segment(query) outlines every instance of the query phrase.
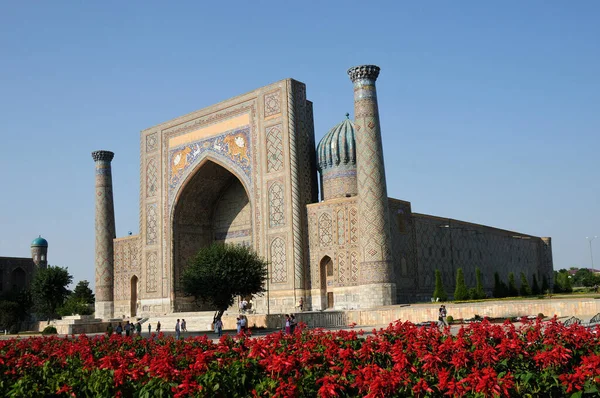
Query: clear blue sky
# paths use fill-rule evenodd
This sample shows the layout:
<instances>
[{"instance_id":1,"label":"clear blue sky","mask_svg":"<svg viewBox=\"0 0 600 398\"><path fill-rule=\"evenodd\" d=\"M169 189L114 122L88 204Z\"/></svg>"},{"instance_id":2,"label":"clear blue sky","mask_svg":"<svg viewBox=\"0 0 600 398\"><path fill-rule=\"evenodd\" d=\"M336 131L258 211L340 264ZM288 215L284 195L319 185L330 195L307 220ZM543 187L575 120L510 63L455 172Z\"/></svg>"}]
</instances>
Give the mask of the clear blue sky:
<instances>
[{"instance_id":1,"label":"clear blue sky","mask_svg":"<svg viewBox=\"0 0 600 398\"><path fill-rule=\"evenodd\" d=\"M29 244L39 233L49 240L49 263L68 267L76 282L85 278L94 284L94 166L90 153L101 148L114 151L113 174L118 237L139 231L139 132L148 127L290 76L307 84L308 99L313 100L317 140L353 110L353 92L345 70L354 65L372 63L382 67L378 87L389 196L411 201L414 211L494 226L535 235L552 237L555 268L590 265L587 235L600 235L600 175L598 156L600 133L600 2L594 1L416 2L252 1L234 2L72 1L32 2L0 1L0 256L29 256ZM596 265L600 269L600 238L593 243Z\"/></svg>"}]
</instances>

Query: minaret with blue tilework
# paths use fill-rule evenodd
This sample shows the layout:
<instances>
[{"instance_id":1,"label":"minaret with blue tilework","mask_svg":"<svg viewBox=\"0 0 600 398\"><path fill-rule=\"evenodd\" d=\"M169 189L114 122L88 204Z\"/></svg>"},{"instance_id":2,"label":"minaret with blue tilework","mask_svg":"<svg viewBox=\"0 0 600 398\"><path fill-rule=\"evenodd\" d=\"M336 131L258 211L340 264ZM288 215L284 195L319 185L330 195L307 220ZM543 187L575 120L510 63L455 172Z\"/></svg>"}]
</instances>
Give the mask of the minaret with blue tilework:
<instances>
[{"instance_id":1,"label":"minaret with blue tilework","mask_svg":"<svg viewBox=\"0 0 600 398\"><path fill-rule=\"evenodd\" d=\"M375 82L379 75L380 67L373 65L363 65L348 69L348 74L354 85L354 123L356 140L359 222L361 259L359 280L362 287L361 302L367 306L388 305L395 303L396 289L394 277L391 247L389 209L377 97Z\"/></svg>"},{"instance_id":2,"label":"minaret with blue tilework","mask_svg":"<svg viewBox=\"0 0 600 398\"><path fill-rule=\"evenodd\" d=\"M111 163L115 153L108 151L101 150L92 152L92 156L95 164L95 236L95 317L103 319L113 318L114 310L114 250L113 241L116 236L113 196Z\"/></svg>"}]
</instances>

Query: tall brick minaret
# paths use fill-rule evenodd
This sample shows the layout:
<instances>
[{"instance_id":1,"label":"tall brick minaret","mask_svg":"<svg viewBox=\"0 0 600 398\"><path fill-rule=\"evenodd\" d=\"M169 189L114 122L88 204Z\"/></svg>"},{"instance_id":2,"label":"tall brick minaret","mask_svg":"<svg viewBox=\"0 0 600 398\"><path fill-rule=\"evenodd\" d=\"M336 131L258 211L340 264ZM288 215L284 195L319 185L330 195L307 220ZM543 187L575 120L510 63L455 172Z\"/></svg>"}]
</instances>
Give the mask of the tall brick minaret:
<instances>
[{"instance_id":1,"label":"tall brick minaret","mask_svg":"<svg viewBox=\"0 0 600 398\"><path fill-rule=\"evenodd\" d=\"M380 71L380 67L373 65L363 65L348 69L348 74L354 85L354 106L357 164L357 178L358 188L360 245L362 261L360 267L361 301L370 306L395 304L396 290L392 260L389 209L377 98L375 83Z\"/></svg>"},{"instance_id":2,"label":"tall brick minaret","mask_svg":"<svg viewBox=\"0 0 600 398\"><path fill-rule=\"evenodd\" d=\"M96 165L95 173L96 198L95 203L95 269L95 317L104 319L113 318L114 306L113 286L114 282L114 253L113 240L116 236L113 197L111 165L114 153L109 151L99 150L91 153Z\"/></svg>"}]
</instances>

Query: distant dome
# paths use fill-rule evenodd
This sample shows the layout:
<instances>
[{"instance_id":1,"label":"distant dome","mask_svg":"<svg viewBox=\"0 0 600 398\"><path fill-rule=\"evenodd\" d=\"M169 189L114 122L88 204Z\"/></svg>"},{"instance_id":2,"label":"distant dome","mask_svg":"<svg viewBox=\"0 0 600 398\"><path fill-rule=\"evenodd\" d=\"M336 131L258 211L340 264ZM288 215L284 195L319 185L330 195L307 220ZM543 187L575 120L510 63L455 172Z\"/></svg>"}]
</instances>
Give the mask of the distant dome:
<instances>
[{"instance_id":1,"label":"distant dome","mask_svg":"<svg viewBox=\"0 0 600 398\"><path fill-rule=\"evenodd\" d=\"M331 129L320 141L317 147L317 164L319 171L332 167L343 165L356 165L355 132L353 122L349 120L349 114L346 114L346 119L342 122Z\"/></svg>"},{"instance_id":2,"label":"distant dome","mask_svg":"<svg viewBox=\"0 0 600 398\"><path fill-rule=\"evenodd\" d=\"M48 247L48 243L46 239L42 238L41 235L40 236L32 241L31 246L46 247Z\"/></svg>"}]
</instances>

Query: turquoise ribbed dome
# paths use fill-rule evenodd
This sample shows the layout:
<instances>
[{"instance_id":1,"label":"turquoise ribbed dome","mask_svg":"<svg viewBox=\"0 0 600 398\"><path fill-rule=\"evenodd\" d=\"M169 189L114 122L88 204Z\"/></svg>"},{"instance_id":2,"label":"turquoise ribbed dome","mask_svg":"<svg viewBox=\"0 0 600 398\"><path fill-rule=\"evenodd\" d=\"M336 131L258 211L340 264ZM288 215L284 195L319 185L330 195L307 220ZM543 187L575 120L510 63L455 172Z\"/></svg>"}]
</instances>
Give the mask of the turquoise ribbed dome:
<instances>
[{"instance_id":1,"label":"turquoise ribbed dome","mask_svg":"<svg viewBox=\"0 0 600 398\"><path fill-rule=\"evenodd\" d=\"M320 141L317 147L317 164L319 171L329 168L345 165L356 166L355 132L353 122L349 120L349 114L346 114L346 119L342 122L331 129Z\"/></svg>"},{"instance_id":2,"label":"turquoise ribbed dome","mask_svg":"<svg viewBox=\"0 0 600 398\"><path fill-rule=\"evenodd\" d=\"M33 246L44 247L48 247L48 241L40 236L39 237L33 240L31 244L32 248Z\"/></svg>"}]
</instances>

